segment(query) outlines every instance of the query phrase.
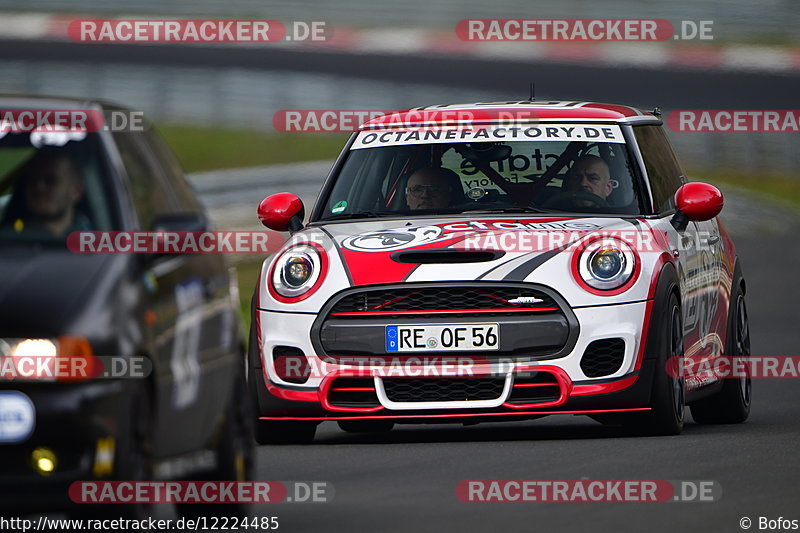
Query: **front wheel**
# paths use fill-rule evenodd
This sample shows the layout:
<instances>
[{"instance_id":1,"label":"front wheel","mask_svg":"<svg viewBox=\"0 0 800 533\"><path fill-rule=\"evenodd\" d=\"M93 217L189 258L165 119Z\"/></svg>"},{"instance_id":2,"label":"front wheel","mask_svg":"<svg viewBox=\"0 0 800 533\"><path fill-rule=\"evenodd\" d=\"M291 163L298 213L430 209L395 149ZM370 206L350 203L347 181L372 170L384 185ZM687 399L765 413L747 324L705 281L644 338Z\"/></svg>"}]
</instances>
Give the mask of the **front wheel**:
<instances>
[{"instance_id":1,"label":"front wheel","mask_svg":"<svg viewBox=\"0 0 800 533\"><path fill-rule=\"evenodd\" d=\"M670 372L669 368L680 368L676 362L682 359L684 352L684 342L681 310L677 298L674 294L670 294L667 305L661 313L654 313L651 323L651 327L657 326L659 329L656 336L651 338L656 344L657 352L655 373L650 405L651 411L632 417L626 421L625 426L633 432L648 435L677 435L682 432L684 424L685 398L685 381L682 376Z\"/></svg>"},{"instance_id":2,"label":"front wheel","mask_svg":"<svg viewBox=\"0 0 800 533\"><path fill-rule=\"evenodd\" d=\"M199 474L198 479L213 481L249 481L254 478L255 464L255 452L253 428L253 410L250 396L246 394L244 379L241 375L233 386L233 391L217 443L216 448L217 463L215 469ZM201 516L233 516L241 518L249 516L249 505L244 503L226 503L213 505L185 504L176 504L177 511L183 516L193 518Z\"/></svg>"},{"instance_id":3,"label":"front wheel","mask_svg":"<svg viewBox=\"0 0 800 533\"><path fill-rule=\"evenodd\" d=\"M720 392L710 397L697 401L690 406L693 419L699 424L734 424L743 422L749 417L751 402L751 377L746 373L735 378L726 379ZM739 280L733 288L731 300L732 304L728 324L729 324L726 354L730 357L750 356L750 339L748 318L744 294Z\"/></svg>"}]
</instances>

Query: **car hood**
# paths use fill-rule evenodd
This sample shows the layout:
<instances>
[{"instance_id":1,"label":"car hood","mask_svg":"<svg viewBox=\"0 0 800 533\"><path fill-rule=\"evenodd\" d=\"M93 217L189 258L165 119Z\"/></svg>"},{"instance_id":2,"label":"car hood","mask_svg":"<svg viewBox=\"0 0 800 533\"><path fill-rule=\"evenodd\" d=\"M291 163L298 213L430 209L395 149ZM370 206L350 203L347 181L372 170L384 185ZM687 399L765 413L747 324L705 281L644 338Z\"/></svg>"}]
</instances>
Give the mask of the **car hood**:
<instances>
[{"instance_id":1,"label":"car hood","mask_svg":"<svg viewBox=\"0 0 800 533\"><path fill-rule=\"evenodd\" d=\"M268 263L261 279L259 294L261 308L286 312L319 312L335 293L351 287L412 282L460 282L481 281L538 283L555 289L572 305L591 305L608 302L607 297L593 294L582 289L571 274L574 243L594 233L618 235L655 235L648 221L631 218L601 217L527 217L491 216L479 218L383 219L315 225L295 234L287 246L304 241L313 241L326 250L327 263L322 283L309 295L295 301L276 298L270 280L279 254ZM542 247L510 249L481 237L522 234L548 234ZM640 282L614 301L640 301L647 296L647 281L658 254L643 254ZM491 255L485 252L499 247L502 252ZM473 252L472 257L457 256L465 251Z\"/></svg>"},{"instance_id":2,"label":"car hood","mask_svg":"<svg viewBox=\"0 0 800 533\"><path fill-rule=\"evenodd\" d=\"M335 243L353 285L359 285L407 281L468 280L484 279L491 280L522 281L537 267L574 242L593 232L636 232L641 228L637 219L605 218L544 217L528 218L498 218L424 219L409 221L390 220L326 225L323 229ZM453 257L453 263L448 263L448 255L454 256L460 252L475 252L500 249L500 254L466 257L464 262ZM541 241L519 239L518 234L541 235ZM503 240L503 234L509 234L509 239Z\"/></svg>"},{"instance_id":3,"label":"car hood","mask_svg":"<svg viewBox=\"0 0 800 533\"><path fill-rule=\"evenodd\" d=\"M0 323L0 337L54 336L69 331L71 325L87 306L108 274L109 266L116 258L106 255L79 255L60 250L14 248L2 250L0 258L0 307L3 311L3 317Z\"/></svg>"}]
</instances>

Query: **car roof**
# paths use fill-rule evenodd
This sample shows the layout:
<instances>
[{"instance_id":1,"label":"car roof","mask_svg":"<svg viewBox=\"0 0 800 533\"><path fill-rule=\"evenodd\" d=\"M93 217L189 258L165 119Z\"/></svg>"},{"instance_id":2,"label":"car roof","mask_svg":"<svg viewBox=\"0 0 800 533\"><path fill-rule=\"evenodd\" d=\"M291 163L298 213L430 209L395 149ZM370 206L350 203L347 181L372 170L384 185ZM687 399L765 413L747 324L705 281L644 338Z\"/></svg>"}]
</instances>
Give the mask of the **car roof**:
<instances>
[{"instance_id":1,"label":"car roof","mask_svg":"<svg viewBox=\"0 0 800 533\"><path fill-rule=\"evenodd\" d=\"M469 123L517 123L547 121L577 121L661 124L660 113L657 109L647 111L624 105L590 102L529 100L521 101L441 105L414 108L377 117L363 124L360 129L388 128L415 125L443 125L447 124L454 125Z\"/></svg>"},{"instance_id":2,"label":"car roof","mask_svg":"<svg viewBox=\"0 0 800 533\"><path fill-rule=\"evenodd\" d=\"M0 109L47 109L70 110L86 109L101 110L108 109L123 110L125 108L116 104L102 100L97 99L62 96L32 95L16 94L0 94Z\"/></svg>"}]
</instances>

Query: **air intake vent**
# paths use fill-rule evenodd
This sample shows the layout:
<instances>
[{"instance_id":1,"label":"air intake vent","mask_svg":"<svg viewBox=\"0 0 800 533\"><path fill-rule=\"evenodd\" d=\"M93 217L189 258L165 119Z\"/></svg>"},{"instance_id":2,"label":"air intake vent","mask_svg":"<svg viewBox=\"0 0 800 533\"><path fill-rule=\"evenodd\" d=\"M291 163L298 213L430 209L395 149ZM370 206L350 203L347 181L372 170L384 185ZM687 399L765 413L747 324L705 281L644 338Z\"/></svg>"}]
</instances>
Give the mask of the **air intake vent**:
<instances>
[{"instance_id":1,"label":"air intake vent","mask_svg":"<svg viewBox=\"0 0 800 533\"><path fill-rule=\"evenodd\" d=\"M493 261L502 257L506 253L502 251L468 251L453 249L448 249L444 250L429 250L407 251L396 252L390 256L393 260L400 263L417 264L446 264L486 262Z\"/></svg>"},{"instance_id":2,"label":"air intake vent","mask_svg":"<svg viewBox=\"0 0 800 533\"><path fill-rule=\"evenodd\" d=\"M585 352L581 361L581 368L586 376L592 378L605 376L613 374L621 368L624 359L625 343L623 339L618 338L596 340L590 343Z\"/></svg>"}]
</instances>

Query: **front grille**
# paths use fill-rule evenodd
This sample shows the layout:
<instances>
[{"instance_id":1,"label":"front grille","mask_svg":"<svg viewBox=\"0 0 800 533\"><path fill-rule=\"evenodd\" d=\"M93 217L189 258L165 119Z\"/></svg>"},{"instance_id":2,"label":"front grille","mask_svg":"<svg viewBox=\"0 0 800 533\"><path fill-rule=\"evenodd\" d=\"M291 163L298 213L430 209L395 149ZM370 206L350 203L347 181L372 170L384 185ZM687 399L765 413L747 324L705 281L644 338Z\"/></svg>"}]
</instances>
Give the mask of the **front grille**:
<instances>
[{"instance_id":1,"label":"front grille","mask_svg":"<svg viewBox=\"0 0 800 533\"><path fill-rule=\"evenodd\" d=\"M559 306L549 295L535 289L529 288L501 286L467 287L454 285L421 288L410 286L406 287L363 291L350 294L339 300L329 311L329 315L341 317L345 314L364 313L385 315L416 313L423 315L427 312L448 311L449 316L458 316L460 310L502 314L520 311L558 310Z\"/></svg>"},{"instance_id":2,"label":"front grille","mask_svg":"<svg viewBox=\"0 0 800 533\"><path fill-rule=\"evenodd\" d=\"M619 338L611 338L605 339L595 340L588 345L581 360L581 368L585 375L592 378L610 375L618 371L621 367L624 359L625 343L623 339Z\"/></svg>"},{"instance_id":3,"label":"front grille","mask_svg":"<svg viewBox=\"0 0 800 533\"><path fill-rule=\"evenodd\" d=\"M550 402L558 400L561 395L561 389L555 376L548 372L534 372L529 375L521 373L515 374L514 382L511 393L506 403L517 405L524 405Z\"/></svg>"},{"instance_id":4,"label":"front grille","mask_svg":"<svg viewBox=\"0 0 800 533\"><path fill-rule=\"evenodd\" d=\"M499 398L504 390L505 378L501 377L481 378L467 377L465 378L383 378L383 384L387 398L394 402L445 402L468 401L490 400Z\"/></svg>"},{"instance_id":5,"label":"front grille","mask_svg":"<svg viewBox=\"0 0 800 533\"><path fill-rule=\"evenodd\" d=\"M386 343L386 326L397 325L409 326L439 324L467 327L479 324L494 323L498 325L499 347L495 350L481 352L481 356L488 358L508 357L517 360L537 360L564 356L572 350L578 337L579 327L575 315L559 295L547 287L525 283L480 282L410 283L352 288L337 294L324 306L312 327L311 338L317 353L329 362L338 362L341 358L362 357L392 357L423 356L444 353L436 349L411 352L390 352Z\"/></svg>"}]
</instances>

